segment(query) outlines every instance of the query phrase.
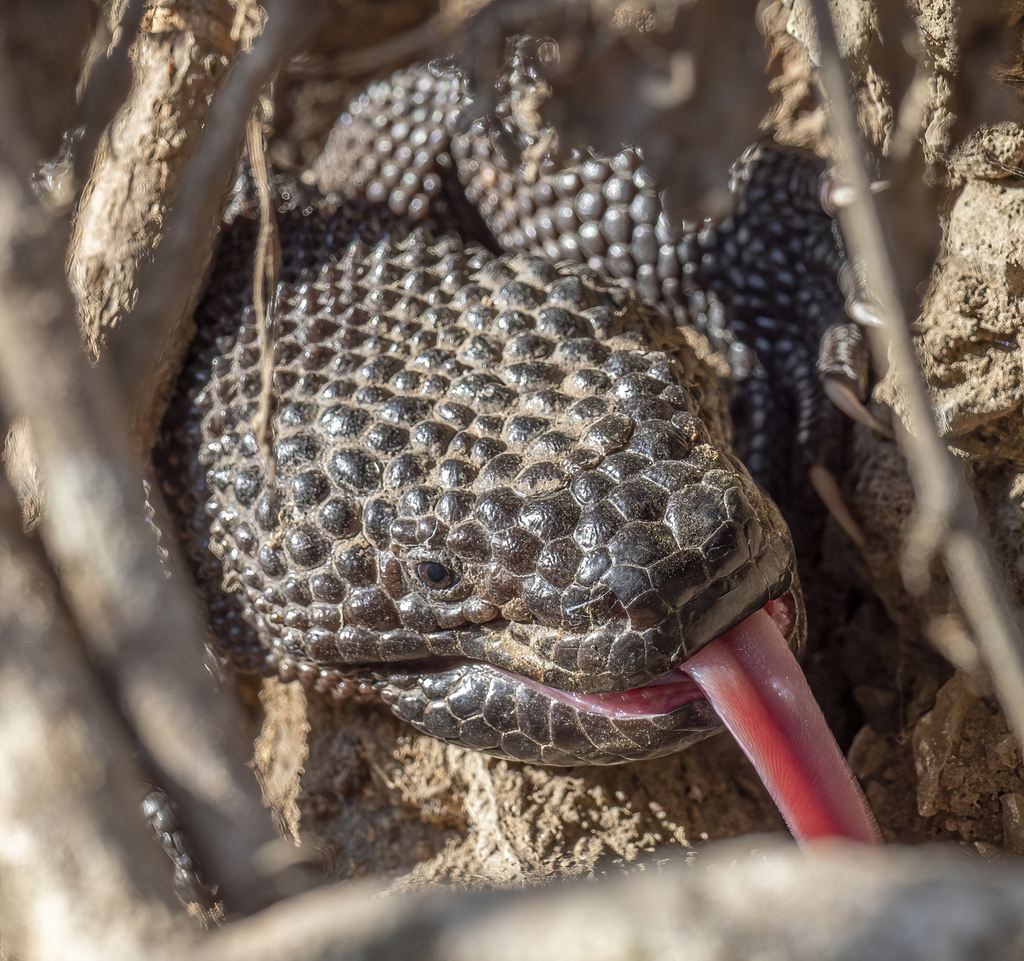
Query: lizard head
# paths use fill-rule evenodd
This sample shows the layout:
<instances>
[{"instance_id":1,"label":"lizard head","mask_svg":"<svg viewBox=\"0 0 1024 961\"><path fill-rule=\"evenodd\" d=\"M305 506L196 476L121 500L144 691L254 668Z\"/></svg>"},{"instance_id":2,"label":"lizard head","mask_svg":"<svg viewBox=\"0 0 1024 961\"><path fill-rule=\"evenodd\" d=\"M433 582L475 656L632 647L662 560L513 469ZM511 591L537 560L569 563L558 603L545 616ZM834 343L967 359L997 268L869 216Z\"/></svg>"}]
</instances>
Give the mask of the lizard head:
<instances>
[{"instance_id":1,"label":"lizard head","mask_svg":"<svg viewBox=\"0 0 1024 961\"><path fill-rule=\"evenodd\" d=\"M446 236L434 244L422 231L402 242L352 246L304 285L279 289L274 374L276 471L272 480L251 428L261 384L251 316L213 361L213 376L198 398L210 495L211 547L222 559L224 589L244 597L246 615L274 663L369 680L398 715L430 734L496 754L546 763L609 763L667 753L719 729L722 723L680 665L709 642L775 600L791 647L803 641L803 623L788 532L777 511L729 451L724 403L716 379L681 332L625 289L604 283L585 267L557 267L527 256L495 258Z\"/></svg>"}]
</instances>

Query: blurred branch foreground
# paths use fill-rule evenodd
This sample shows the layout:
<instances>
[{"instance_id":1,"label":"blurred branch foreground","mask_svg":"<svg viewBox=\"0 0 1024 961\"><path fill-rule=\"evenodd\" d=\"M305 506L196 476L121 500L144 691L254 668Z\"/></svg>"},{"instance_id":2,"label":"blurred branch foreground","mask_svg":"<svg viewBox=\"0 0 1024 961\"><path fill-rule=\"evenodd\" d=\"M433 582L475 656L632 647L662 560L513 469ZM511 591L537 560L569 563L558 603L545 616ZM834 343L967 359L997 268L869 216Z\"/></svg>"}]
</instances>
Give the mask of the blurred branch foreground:
<instances>
[{"instance_id":1,"label":"blurred branch foreground","mask_svg":"<svg viewBox=\"0 0 1024 961\"><path fill-rule=\"evenodd\" d=\"M995 866L951 849L863 851L833 846L800 855L790 846L749 839L705 848L696 858L598 885L577 884L530 892L441 893L375 898L380 886L339 885L306 892L317 872L275 830L240 748L242 720L228 698L216 695L203 665L204 622L194 598L164 569L182 566L165 536L166 561L153 548L153 527L169 530L153 497L151 517L144 499L144 458L180 357L250 116L276 76L275 123L285 126L282 64L299 64L294 76L317 76L317 64L381 73L399 59L429 54L482 4L404 0L274 0L263 10L248 0L146 5L136 0L112 4L111 23L99 22L93 3L21 1L7 5L0 29L0 428L30 433L38 464L30 467L23 445L8 443L8 462L23 502L0 476L0 961L69 958L480 958L763 957L814 958L1017 957L1024 942L1024 873L1013 860ZM167 860L145 830L137 805L152 780L172 795L230 920L206 934L180 910ZM497 35L543 12L534 4L497 0L476 22L477 36ZM929 552L956 553L938 538L922 561L919 535L916 571L925 620L959 615L927 600ZM937 155L950 149L949 131L901 115L891 142L926 125L925 143ZM1024 796L1003 793L1004 845L1017 852ZM575 6L611 23L618 10L646 6L595 1ZM974 624L996 617L1009 639L1013 615L997 606L978 613L963 603ZM325 114L343 102L349 87L319 84ZM754 18L753 3L720 4L719 19ZM300 167L310 159L298 122L289 161ZM998 691L1013 704L1014 670L998 668ZM789 24L802 3L760 4ZM968 644L957 663L978 684L981 676ZM977 538L973 525L958 518L945 524L960 538ZM981 593L953 569L951 580L977 604ZM897 529L874 538L893 558ZM891 282L882 302L897 302L904 285ZM24 534L22 512L41 526ZM871 17L908 19L890 9ZM901 105L913 105L909 78ZM864 83L863 58L853 84ZM725 170L716 154L704 163Z\"/></svg>"}]
</instances>

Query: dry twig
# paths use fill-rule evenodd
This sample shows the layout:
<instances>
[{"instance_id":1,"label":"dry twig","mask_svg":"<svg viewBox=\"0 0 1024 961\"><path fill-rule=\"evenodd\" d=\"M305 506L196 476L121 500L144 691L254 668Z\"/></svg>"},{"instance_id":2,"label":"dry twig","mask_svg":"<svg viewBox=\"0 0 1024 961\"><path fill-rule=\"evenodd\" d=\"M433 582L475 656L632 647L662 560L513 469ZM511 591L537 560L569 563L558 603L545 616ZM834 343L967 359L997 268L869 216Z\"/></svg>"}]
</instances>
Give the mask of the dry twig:
<instances>
[{"instance_id":1,"label":"dry twig","mask_svg":"<svg viewBox=\"0 0 1024 961\"><path fill-rule=\"evenodd\" d=\"M7 416L27 418L49 504L41 530L47 550L60 572L63 591L100 673L134 730L144 758L180 806L228 903L248 910L267 899L263 879L253 860L261 848L278 840L231 734L238 726L227 701L212 697L210 679L203 666L202 618L181 581L166 578L144 511L142 477L129 439L127 414L113 380L91 369L81 343L74 304L62 268L68 236L67 224L46 211L29 186L36 158L47 155L24 121L25 100L14 95L0 99L0 123L6 133L0 151L0 288L0 395ZM7 58L0 59L0 89L17 92L21 79ZM66 101L55 91L53 105Z\"/></svg>"},{"instance_id":2,"label":"dry twig","mask_svg":"<svg viewBox=\"0 0 1024 961\"><path fill-rule=\"evenodd\" d=\"M125 29L121 39L131 44L132 86L128 97L99 138L89 176L78 202L67 269L90 351L97 357L108 334L119 325L136 300L138 273L159 241L165 211L184 170L197 148L212 95L222 85L227 68L238 56L239 46L227 33L233 10L226 0L180 0L172 5L148 6L139 33L129 36ZM89 148L80 146L77 154L83 159Z\"/></svg>"},{"instance_id":3,"label":"dry twig","mask_svg":"<svg viewBox=\"0 0 1024 961\"><path fill-rule=\"evenodd\" d=\"M97 145L118 110L125 100L130 89L132 76L129 49L137 36L146 6L145 0L126 0L114 33L113 41L105 57L94 65L84 92L80 111L82 132L81 137L75 149L74 164L75 181L79 184L84 183L92 166Z\"/></svg>"},{"instance_id":4,"label":"dry twig","mask_svg":"<svg viewBox=\"0 0 1024 961\"><path fill-rule=\"evenodd\" d=\"M250 51L241 56L211 105L199 147L179 184L177 202L167 218L162 239L153 260L140 275L138 302L113 344L110 357L125 384L126 392L136 409L137 431L147 448L152 442L160 414L160 398L176 371L184 348L179 330L189 317L197 299L205 267L209 261L223 203L245 139L246 126L261 92L274 77L283 58L294 49L322 13L315 0L278 0L267 5L267 24Z\"/></svg>"},{"instance_id":5,"label":"dry twig","mask_svg":"<svg viewBox=\"0 0 1024 961\"><path fill-rule=\"evenodd\" d=\"M280 265L280 256L275 215L272 205L265 146L260 118L254 113L247 126L246 142L258 198L260 227L255 257L253 288L253 304L259 328L260 365L262 382L258 412L254 420L254 431L266 461L268 484L272 489L276 482L276 452L273 442L273 373L275 332L273 328L273 312Z\"/></svg>"},{"instance_id":6,"label":"dry twig","mask_svg":"<svg viewBox=\"0 0 1024 961\"><path fill-rule=\"evenodd\" d=\"M1024 744L1024 647L1019 612L1011 606L979 529L974 502L962 472L939 435L897 285L894 254L879 212L879 203L872 191L828 1L812 0L821 48L820 76L829 102L829 122L841 150L838 167L856 199L838 213L854 260L861 263L868 288L879 304L883 325L871 329L872 346L880 367L890 364L896 369L907 412L900 439L914 482L918 503L908 532L901 567L906 588L915 595L928 589L930 564L940 555L988 668L1000 701L1019 743Z\"/></svg>"},{"instance_id":7,"label":"dry twig","mask_svg":"<svg viewBox=\"0 0 1024 961\"><path fill-rule=\"evenodd\" d=\"M175 901L165 860L149 837L138 814L140 771L129 760L138 745L118 711L112 707L82 649L82 641L59 594L53 573L37 542L22 533L20 511L4 475L0 472L0 700L0 844L0 940L8 939L18 958L51 961L72 956L83 961L144 955L144 943L157 934L172 936Z\"/></svg>"},{"instance_id":8,"label":"dry twig","mask_svg":"<svg viewBox=\"0 0 1024 961\"><path fill-rule=\"evenodd\" d=\"M322 60L311 62L299 59L286 68L289 76L298 79L315 79L323 77L354 76L378 70L392 64L398 64L418 58L436 56L448 36L445 18L440 14L436 14L422 24L405 31L374 46L343 54L326 61Z\"/></svg>"}]
</instances>

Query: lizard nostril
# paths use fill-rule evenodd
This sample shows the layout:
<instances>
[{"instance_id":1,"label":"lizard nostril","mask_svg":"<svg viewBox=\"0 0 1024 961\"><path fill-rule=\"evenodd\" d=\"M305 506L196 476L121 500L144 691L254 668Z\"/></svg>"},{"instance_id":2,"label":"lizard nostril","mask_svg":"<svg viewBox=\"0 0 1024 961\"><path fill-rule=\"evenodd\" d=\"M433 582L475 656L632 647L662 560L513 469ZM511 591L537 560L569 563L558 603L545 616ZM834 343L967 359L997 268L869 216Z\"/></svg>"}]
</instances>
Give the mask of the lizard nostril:
<instances>
[{"instance_id":1,"label":"lizard nostril","mask_svg":"<svg viewBox=\"0 0 1024 961\"><path fill-rule=\"evenodd\" d=\"M617 598L609 608L607 614L609 618L624 619L629 616L627 610Z\"/></svg>"}]
</instances>

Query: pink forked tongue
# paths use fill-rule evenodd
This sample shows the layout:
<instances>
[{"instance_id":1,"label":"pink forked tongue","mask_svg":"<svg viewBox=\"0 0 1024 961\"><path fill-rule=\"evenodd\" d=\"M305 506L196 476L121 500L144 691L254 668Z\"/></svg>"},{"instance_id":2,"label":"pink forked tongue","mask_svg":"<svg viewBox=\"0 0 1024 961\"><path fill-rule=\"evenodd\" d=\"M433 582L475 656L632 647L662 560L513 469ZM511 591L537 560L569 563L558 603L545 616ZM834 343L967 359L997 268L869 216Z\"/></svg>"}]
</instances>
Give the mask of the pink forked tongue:
<instances>
[{"instance_id":1,"label":"pink forked tongue","mask_svg":"<svg viewBox=\"0 0 1024 961\"><path fill-rule=\"evenodd\" d=\"M877 845L880 841L878 828L863 795L834 738L785 639L767 610L760 610L689 658L684 666L755 767L797 841L802 844L820 837L840 837Z\"/></svg>"}]
</instances>

